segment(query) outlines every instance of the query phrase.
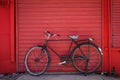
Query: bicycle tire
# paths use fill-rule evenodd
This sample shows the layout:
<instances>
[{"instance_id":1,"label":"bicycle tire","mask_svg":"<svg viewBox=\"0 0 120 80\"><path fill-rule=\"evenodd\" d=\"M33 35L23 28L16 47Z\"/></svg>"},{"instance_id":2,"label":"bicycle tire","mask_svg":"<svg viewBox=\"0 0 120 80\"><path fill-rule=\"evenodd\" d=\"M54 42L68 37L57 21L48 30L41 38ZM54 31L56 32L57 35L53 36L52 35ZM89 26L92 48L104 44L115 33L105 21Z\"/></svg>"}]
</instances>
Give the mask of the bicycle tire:
<instances>
[{"instance_id":1,"label":"bicycle tire","mask_svg":"<svg viewBox=\"0 0 120 80\"><path fill-rule=\"evenodd\" d=\"M42 75L46 70L49 65L50 61L50 56L47 50L45 49L41 46L36 46L38 47L32 47L26 54L24 62L26 70L29 74L35 76Z\"/></svg>"},{"instance_id":2,"label":"bicycle tire","mask_svg":"<svg viewBox=\"0 0 120 80\"><path fill-rule=\"evenodd\" d=\"M79 72L84 73L92 73L96 71L101 65L102 61L102 53L98 46L93 43L87 42L83 42L85 43L82 43L78 45L73 49L72 58L72 62L74 66ZM86 49L87 48L89 49Z\"/></svg>"}]
</instances>

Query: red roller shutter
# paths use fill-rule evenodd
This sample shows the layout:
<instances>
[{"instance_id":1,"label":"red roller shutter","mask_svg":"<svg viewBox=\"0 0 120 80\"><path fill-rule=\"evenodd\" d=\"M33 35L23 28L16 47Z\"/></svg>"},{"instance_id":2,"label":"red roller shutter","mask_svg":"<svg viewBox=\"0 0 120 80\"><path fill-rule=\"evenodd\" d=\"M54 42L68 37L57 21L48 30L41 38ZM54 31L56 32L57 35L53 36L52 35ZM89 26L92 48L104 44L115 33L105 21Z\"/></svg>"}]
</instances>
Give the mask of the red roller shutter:
<instances>
[{"instance_id":1,"label":"red roller shutter","mask_svg":"<svg viewBox=\"0 0 120 80\"><path fill-rule=\"evenodd\" d=\"M120 47L120 0L112 0L112 46L115 47Z\"/></svg>"},{"instance_id":2,"label":"red roller shutter","mask_svg":"<svg viewBox=\"0 0 120 80\"><path fill-rule=\"evenodd\" d=\"M17 69L18 71L22 71L24 70L24 66L23 61L24 61L24 57L26 53L29 48L42 42L43 42L44 37L43 32L46 30L52 31L52 32L61 34L61 38L67 38L66 35L68 34L72 34L87 35L92 37L95 38L95 42L100 46L101 46L101 0L18 0L16 3L17 7L16 11L17 15L17 38L16 36L17 47L16 51L17 55ZM70 72L75 71L71 64L64 65L58 66L57 64L59 61L57 57L53 54L51 54L51 64L48 70L49 71L59 71L66 72L66 71ZM51 45L53 46L62 54L63 54L67 51L63 49L68 45L62 44L63 47L62 48L55 45ZM60 44L59 41L58 44Z\"/></svg>"},{"instance_id":3,"label":"red roller shutter","mask_svg":"<svg viewBox=\"0 0 120 80\"><path fill-rule=\"evenodd\" d=\"M110 57L110 62L111 60L110 65L110 69L111 71L114 67L115 68L116 74L119 75L120 75L120 63L119 65L120 61L119 63L120 55L120 0L110 0L112 1L111 14L111 31L112 29L111 33L112 31L111 35L112 34L111 38L112 42L112 47Z\"/></svg>"}]
</instances>

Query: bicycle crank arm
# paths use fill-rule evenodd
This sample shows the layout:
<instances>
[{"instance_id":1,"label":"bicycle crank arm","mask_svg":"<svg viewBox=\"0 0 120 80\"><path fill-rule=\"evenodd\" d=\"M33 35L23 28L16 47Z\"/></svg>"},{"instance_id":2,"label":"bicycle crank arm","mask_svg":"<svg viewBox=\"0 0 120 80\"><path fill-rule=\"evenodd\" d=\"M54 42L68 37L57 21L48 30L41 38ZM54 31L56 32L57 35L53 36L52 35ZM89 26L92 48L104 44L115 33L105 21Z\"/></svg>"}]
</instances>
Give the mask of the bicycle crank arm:
<instances>
[{"instance_id":1,"label":"bicycle crank arm","mask_svg":"<svg viewBox=\"0 0 120 80\"><path fill-rule=\"evenodd\" d=\"M68 62L64 61L59 63L57 64L60 65L67 63Z\"/></svg>"}]
</instances>

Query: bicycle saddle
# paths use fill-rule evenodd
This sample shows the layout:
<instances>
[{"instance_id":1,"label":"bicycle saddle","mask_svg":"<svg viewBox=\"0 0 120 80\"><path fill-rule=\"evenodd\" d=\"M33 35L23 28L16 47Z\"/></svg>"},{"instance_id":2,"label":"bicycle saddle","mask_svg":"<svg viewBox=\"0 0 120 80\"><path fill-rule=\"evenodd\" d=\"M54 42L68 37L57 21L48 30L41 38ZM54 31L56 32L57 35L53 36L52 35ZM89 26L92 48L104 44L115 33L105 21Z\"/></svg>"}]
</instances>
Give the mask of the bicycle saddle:
<instances>
[{"instance_id":1,"label":"bicycle saddle","mask_svg":"<svg viewBox=\"0 0 120 80\"><path fill-rule=\"evenodd\" d=\"M68 34L69 38L74 39L78 39L79 35L69 35Z\"/></svg>"}]
</instances>

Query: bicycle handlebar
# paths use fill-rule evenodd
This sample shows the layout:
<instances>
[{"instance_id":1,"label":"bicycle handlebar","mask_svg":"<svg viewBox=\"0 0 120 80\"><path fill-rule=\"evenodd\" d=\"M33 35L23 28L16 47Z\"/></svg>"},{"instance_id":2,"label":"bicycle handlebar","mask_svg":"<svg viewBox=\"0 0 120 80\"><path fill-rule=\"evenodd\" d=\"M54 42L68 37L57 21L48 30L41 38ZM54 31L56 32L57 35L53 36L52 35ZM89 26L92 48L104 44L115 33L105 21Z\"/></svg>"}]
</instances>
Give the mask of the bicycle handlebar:
<instances>
[{"instance_id":1,"label":"bicycle handlebar","mask_svg":"<svg viewBox=\"0 0 120 80\"><path fill-rule=\"evenodd\" d=\"M45 31L44 34L45 32L45 36L48 41L51 36L58 37L56 36L61 37L59 36L61 35L52 33L49 31Z\"/></svg>"}]
</instances>

